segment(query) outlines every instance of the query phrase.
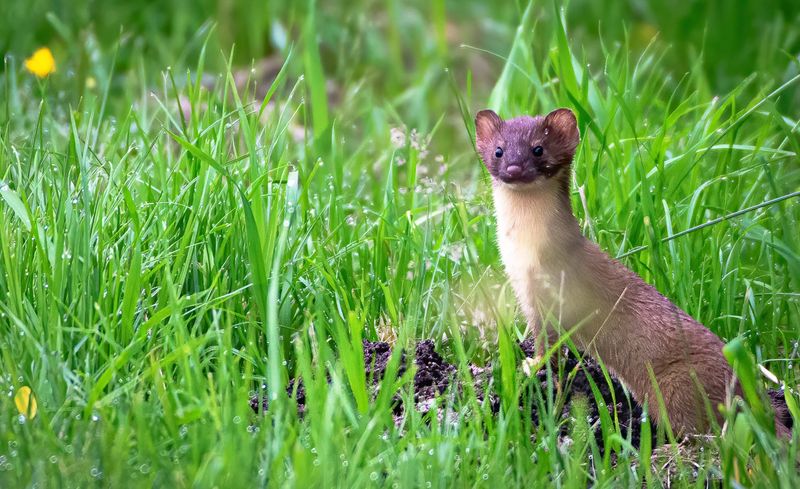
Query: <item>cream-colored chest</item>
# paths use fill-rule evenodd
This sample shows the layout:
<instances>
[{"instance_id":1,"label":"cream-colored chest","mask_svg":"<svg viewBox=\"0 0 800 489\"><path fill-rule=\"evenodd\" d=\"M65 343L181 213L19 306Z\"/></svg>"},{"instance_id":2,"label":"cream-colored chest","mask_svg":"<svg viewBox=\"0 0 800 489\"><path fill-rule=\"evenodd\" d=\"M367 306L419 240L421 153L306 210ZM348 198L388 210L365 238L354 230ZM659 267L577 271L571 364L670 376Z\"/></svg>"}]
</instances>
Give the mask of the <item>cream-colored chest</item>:
<instances>
[{"instance_id":1,"label":"cream-colored chest","mask_svg":"<svg viewBox=\"0 0 800 489\"><path fill-rule=\"evenodd\" d=\"M523 310L530 319L533 314L540 317L550 314L557 318L567 327L580 321L595 308L592 289L582 270L580 254L575 253L574 241L582 239L570 211L567 216L557 206L562 203L545 194L536 196L507 195L509 191L495 191L495 198L499 252L508 277Z\"/></svg>"},{"instance_id":2,"label":"cream-colored chest","mask_svg":"<svg viewBox=\"0 0 800 489\"><path fill-rule=\"evenodd\" d=\"M551 301L559 296L569 295L576 284L575 278L567 257L560 254L558 244L551 241L552 237L543 229L532 229L521 222L504 222L498 215L498 245L503 264L510 281L520 301L524 302Z\"/></svg>"}]
</instances>

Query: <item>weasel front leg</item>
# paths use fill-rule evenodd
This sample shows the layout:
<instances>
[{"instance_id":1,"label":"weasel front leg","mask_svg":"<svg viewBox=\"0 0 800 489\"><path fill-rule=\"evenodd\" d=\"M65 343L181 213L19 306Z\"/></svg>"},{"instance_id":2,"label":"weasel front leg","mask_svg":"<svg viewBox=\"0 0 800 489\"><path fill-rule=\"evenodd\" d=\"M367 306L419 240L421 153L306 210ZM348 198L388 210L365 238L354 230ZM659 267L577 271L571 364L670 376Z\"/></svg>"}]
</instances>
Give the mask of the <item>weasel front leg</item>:
<instances>
[{"instance_id":1,"label":"weasel front leg","mask_svg":"<svg viewBox=\"0 0 800 489\"><path fill-rule=\"evenodd\" d=\"M544 326L538 317L528 318L528 328L533 339L534 343L534 363L537 365L541 364L548 349L552 347L559 339L558 333L551 327ZM553 355L550 359L551 362L555 362L558 355Z\"/></svg>"},{"instance_id":2,"label":"weasel front leg","mask_svg":"<svg viewBox=\"0 0 800 489\"><path fill-rule=\"evenodd\" d=\"M537 371L546 366L545 362L549 363L554 372L558 372L558 363L559 355L557 352L545 361L545 355L548 349L554 345L558 340L558 334L553 328L543 326L542 322L537 319L528 319L528 328L533 339L534 343L534 355L532 359L532 363ZM560 380L556 374L554 378L556 394L560 397L562 390Z\"/></svg>"}]
</instances>

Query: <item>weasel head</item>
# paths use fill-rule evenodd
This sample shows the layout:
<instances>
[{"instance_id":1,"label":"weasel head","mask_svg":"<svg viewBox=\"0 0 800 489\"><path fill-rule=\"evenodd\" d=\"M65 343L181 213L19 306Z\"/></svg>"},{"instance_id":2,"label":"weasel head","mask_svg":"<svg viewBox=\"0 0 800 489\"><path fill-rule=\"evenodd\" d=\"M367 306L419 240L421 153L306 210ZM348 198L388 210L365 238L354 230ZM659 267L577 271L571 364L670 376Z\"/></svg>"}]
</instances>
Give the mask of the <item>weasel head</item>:
<instances>
[{"instance_id":1,"label":"weasel head","mask_svg":"<svg viewBox=\"0 0 800 489\"><path fill-rule=\"evenodd\" d=\"M523 116L503 121L494 111L482 110L476 116L476 145L481 158L496 184L518 191L537 191L555 185L568 189L571 163L580 138L575 115L570 109L563 108L554 110L545 116Z\"/></svg>"}]
</instances>

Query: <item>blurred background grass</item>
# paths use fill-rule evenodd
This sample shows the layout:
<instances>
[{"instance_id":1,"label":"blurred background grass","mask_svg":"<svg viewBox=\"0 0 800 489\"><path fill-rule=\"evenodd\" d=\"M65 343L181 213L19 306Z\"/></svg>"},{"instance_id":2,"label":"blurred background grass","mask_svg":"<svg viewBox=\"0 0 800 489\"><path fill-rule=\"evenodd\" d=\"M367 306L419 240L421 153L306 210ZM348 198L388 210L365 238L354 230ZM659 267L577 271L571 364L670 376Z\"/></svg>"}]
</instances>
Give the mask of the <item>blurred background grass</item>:
<instances>
[{"instance_id":1,"label":"blurred background grass","mask_svg":"<svg viewBox=\"0 0 800 489\"><path fill-rule=\"evenodd\" d=\"M241 66L276 53L285 53L289 44L297 43L310 10L317 17L314 39L319 45L325 74L343 82L366 77L389 94L417 84L420 76L435 62L450 66L473 56L461 48L462 43L505 55L527 2L508 2L363 0L343 2L221 0L173 1L140 0L128 2L102 1L8 0L0 23L0 52L21 60L39 46L50 45L79 87L85 74L102 74L98 56L116 51L116 69L123 73L144 62L153 76L165 67L193 66L211 25L217 26L210 35L209 52L229 54L235 44L234 63ZM643 51L652 41L668 47L661 62L676 77L696 68L702 71L711 92L727 92L752 72L770 80L787 79L798 72L796 57L800 46L800 6L793 0L738 1L696 0L681 2L632 0L610 1L573 0L567 11L567 23L574 43L584 49L587 62L598 64L604 58L599 44L625 43L635 54ZM534 12L542 41L548 38L554 15L550 3L540 1ZM491 85L494 63L476 74L479 81ZM210 56L208 68L216 71L224 67L222 57ZM551 47L543 42L530 46L540 59Z\"/></svg>"},{"instance_id":2,"label":"blurred background grass","mask_svg":"<svg viewBox=\"0 0 800 489\"><path fill-rule=\"evenodd\" d=\"M237 486L259 482L367 484L373 475L387 484L452 486L484 475L489 482L541 484L565 473L570 487L585 487L588 481L643 485L627 467L640 455L616 441L621 463L586 466L587 444L556 457L558 411L536 428L513 408L498 419L473 397L450 407L460 417L456 427L414 414L397 430L391 417L390 397L410 380L389 381L389 394L365 408L366 387L358 380L360 337L409 343L430 336L453 363L494 363L502 371L504 406L512 406L531 383L518 372L508 344L524 332L497 262L487 182L470 144L471 113L492 104L505 117L567 105L578 111L584 140L576 159L573 205L586 233L614 255L634 252L624 261L724 339L744 336L748 353L793 385L797 378L800 261L797 199L778 202L704 229L695 226L800 190L798 151L800 5L790 1L533 2L431 1L282 2L228 1L119 2L6 0L0 20L0 51L5 55L0 90L0 267L1 376L0 467L8 486L65 479L79 484ZM705 459L700 474L742 483L793 481L791 471L743 473L733 461L778 460L778 444L760 431L753 454L727 439L721 468ZM284 396L266 417L253 417L247 402L250 394L280 393L289 377L303 374L310 410L299 420ZM40 45L53 49L58 72L38 81L21 64ZM40 401L40 415L34 422L21 422L10 395L29 384ZM285 60L289 60L267 107L260 104ZM667 243L661 239L688 229L693 232Z\"/></svg>"}]
</instances>

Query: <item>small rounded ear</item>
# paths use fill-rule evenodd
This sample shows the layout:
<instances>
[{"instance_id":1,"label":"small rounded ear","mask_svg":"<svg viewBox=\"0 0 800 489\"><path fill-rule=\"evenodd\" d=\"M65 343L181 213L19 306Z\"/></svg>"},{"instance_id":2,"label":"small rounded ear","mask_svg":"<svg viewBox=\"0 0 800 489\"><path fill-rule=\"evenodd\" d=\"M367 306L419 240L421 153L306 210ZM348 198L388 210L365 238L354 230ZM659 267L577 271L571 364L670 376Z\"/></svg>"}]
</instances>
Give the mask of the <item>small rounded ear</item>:
<instances>
[{"instance_id":1,"label":"small rounded ear","mask_svg":"<svg viewBox=\"0 0 800 489\"><path fill-rule=\"evenodd\" d=\"M545 127L550 135L554 136L563 145L569 150L574 151L579 142L580 136L576 118L574 114L570 109L564 108L559 108L549 113L545 118Z\"/></svg>"},{"instance_id":2,"label":"small rounded ear","mask_svg":"<svg viewBox=\"0 0 800 489\"><path fill-rule=\"evenodd\" d=\"M496 134L500 129L502 121L498 115L491 110L486 109L478 112L475 119L476 131L476 145L480 151L483 151L487 146L491 144Z\"/></svg>"}]
</instances>

